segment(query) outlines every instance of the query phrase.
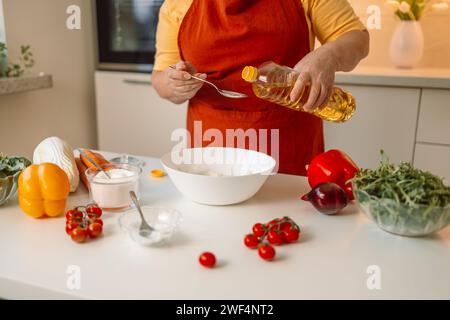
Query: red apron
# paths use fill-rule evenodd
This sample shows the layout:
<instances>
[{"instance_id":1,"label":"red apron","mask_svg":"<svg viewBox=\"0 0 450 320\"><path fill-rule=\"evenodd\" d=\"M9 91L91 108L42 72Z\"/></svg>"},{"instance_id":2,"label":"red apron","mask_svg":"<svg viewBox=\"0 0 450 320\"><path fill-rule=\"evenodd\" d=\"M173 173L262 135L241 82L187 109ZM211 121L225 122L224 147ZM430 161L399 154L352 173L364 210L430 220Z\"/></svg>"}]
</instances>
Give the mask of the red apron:
<instances>
[{"instance_id":1,"label":"red apron","mask_svg":"<svg viewBox=\"0 0 450 320\"><path fill-rule=\"evenodd\" d=\"M252 92L251 85L241 79L242 68L247 65L257 66L266 61L273 61L282 65L293 66L310 51L309 32L304 10L299 0L285 0L281 1L267 0L252 1L246 0L194 0L183 20L179 31L178 42L181 58L192 63L200 72L208 74L208 79L223 89L246 93L250 97L245 99L231 99L220 96L211 86L205 85L188 104L187 127L195 147L216 146L235 146L237 141L228 129L257 130L258 145L246 141L245 147L269 153L278 160L279 172L300 175L306 175L305 165L309 164L312 158L324 150L322 120L307 113L295 111L257 98ZM217 139L217 134L202 136L209 129L213 129L212 133L222 133L223 139ZM271 145L279 142L279 148ZM272 151L278 149L278 157ZM201 122L201 133L199 127L197 120ZM197 131L193 126L197 122ZM278 137L274 129L278 129ZM231 139L226 140L227 134Z\"/></svg>"}]
</instances>

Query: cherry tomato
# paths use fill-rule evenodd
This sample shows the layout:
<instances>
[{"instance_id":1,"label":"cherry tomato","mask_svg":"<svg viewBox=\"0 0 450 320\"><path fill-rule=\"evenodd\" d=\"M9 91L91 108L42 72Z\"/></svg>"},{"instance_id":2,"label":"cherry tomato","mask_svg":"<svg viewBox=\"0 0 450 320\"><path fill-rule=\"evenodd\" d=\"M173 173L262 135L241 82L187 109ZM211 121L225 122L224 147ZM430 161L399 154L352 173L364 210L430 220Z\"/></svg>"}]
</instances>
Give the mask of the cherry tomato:
<instances>
[{"instance_id":1,"label":"cherry tomato","mask_svg":"<svg viewBox=\"0 0 450 320\"><path fill-rule=\"evenodd\" d=\"M285 238L286 242L291 243L298 241L300 233L301 232L297 229L292 229L286 232L285 233Z\"/></svg>"},{"instance_id":2,"label":"cherry tomato","mask_svg":"<svg viewBox=\"0 0 450 320\"><path fill-rule=\"evenodd\" d=\"M253 226L252 230L254 234L256 237L260 237L264 235L266 230L264 225L261 224L261 223L257 223Z\"/></svg>"},{"instance_id":3,"label":"cherry tomato","mask_svg":"<svg viewBox=\"0 0 450 320\"><path fill-rule=\"evenodd\" d=\"M281 233L277 231L270 231L267 236L267 239L270 244L275 245L282 245L283 243L283 238Z\"/></svg>"},{"instance_id":4,"label":"cherry tomato","mask_svg":"<svg viewBox=\"0 0 450 320\"><path fill-rule=\"evenodd\" d=\"M261 258L267 261L272 261L275 256L276 253L274 248L270 245L266 244L262 244L258 249L258 252Z\"/></svg>"},{"instance_id":5,"label":"cherry tomato","mask_svg":"<svg viewBox=\"0 0 450 320\"><path fill-rule=\"evenodd\" d=\"M280 226L280 230L284 232L286 232L292 229L293 226L292 225L290 222L283 222Z\"/></svg>"},{"instance_id":6,"label":"cherry tomato","mask_svg":"<svg viewBox=\"0 0 450 320\"><path fill-rule=\"evenodd\" d=\"M258 237L252 234L248 234L244 239L244 242L247 247L251 249L256 249L258 246L259 242Z\"/></svg>"},{"instance_id":7,"label":"cherry tomato","mask_svg":"<svg viewBox=\"0 0 450 320\"><path fill-rule=\"evenodd\" d=\"M69 235L71 235L72 230L73 230L79 226L79 223L68 221L66 224L66 233Z\"/></svg>"},{"instance_id":8,"label":"cherry tomato","mask_svg":"<svg viewBox=\"0 0 450 320\"><path fill-rule=\"evenodd\" d=\"M103 229L102 225L99 223L91 223L93 224L89 224L87 231L88 230L89 237L94 239L95 238L99 237L102 233Z\"/></svg>"},{"instance_id":9,"label":"cherry tomato","mask_svg":"<svg viewBox=\"0 0 450 320\"><path fill-rule=\"evenodd\" d=\"M216 260L215 255L209 252L205 252L200 255L199 260L200 264L205 267L209 268L213 268L216 263Z\"/></svg>"},{"instance_id":10,"label":"cherry tomato","mask_svg":"<svg viewBox=\"0 0 450 320\"><path fill-rule=\"evenodd\" d=\"M96 218L92 218L94 219L89 219L89 224L97 223L102 225L103 227L103 223L102 219Z\"/></svg>"},{"instance_id":11,"label":"cherry tomato","mask_svg":"<svg viewBox=\"0 0 450 320\"><path fill-rule=\"evenodd\" d=\"M266 228L270 230L279 230L281 226L277 225L280 221L280 219L275 219L266 224Z\"/></svg>"},{"instance_id":12,"label":"cherry tomato","mask_svg":"<svg viewBox=\"0 0 450 320\"><path fill-rule=\"evenodd\" d=\"M102 215L102 211L98 206L94 205L90 205L87 209L86 211L90 219L91 218L100 218Z\"/></svg>"},{"instance_id":13,"label":"cherry tomato","mask_svg":"<svg viewBox=\"0 0 450 320\"><path fill-rule=\"evenodd\" d=\"M69 210L66 214L66 219L69 220L82 219L84 215L83 213L75 209L73 210Z\"/></svg>"},{"instance_id":14,"label":"cherry tomato","mask_svg":"<svg viewBox=\"0 0 450 320\"><path fill-rule=\"evenodd\" d=\"M78 243L82 243L85 242L88 236L88 232L87 230L80 227L76 227L78 228L73 229L70 235L71 235L72 240Z\"/></svg>"}]
</instances>

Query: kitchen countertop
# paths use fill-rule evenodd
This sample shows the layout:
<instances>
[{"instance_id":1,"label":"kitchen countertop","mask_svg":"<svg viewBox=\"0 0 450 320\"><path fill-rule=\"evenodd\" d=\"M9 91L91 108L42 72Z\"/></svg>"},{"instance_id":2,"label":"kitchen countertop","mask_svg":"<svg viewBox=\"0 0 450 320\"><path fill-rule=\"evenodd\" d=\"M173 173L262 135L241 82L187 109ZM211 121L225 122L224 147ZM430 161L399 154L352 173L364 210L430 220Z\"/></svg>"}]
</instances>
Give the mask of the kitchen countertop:
<instances>
[{"instance_id":1,"label":"kitchen countertop","mask_svg":"<svg viewBox=\"0 0 450 320\"><path fill-rule=\"evenodd\" d=\"M108 213L104 215L105 229L103 237L80 245L72 242L65 232L65 218L34 220L21 212L15 199L0 209L0 297L9 298L168 299L283 299L346 298L371 299L400 298L450 299L450 227L428 238L409 238L392 235L381 230L353 205L348 206L340 216L326 216L315 211L311 205L298 199L307 189L306 178L286 175L272 176L254 198L242 204L224 207L211 207L193 203L181 196L167 177L159 180L150 178L148 170L160 167L158 159L143 158L147 164L142 177L142 197L144 204L175 208L183 213L184 219L179 232L165 248L146 248L135 246L118 227L117 220L120 213ZM256 221L265 222L284 215L290 216L301 225L302 231L300 242L277 248L277 259L272 262L263 262L256 252L244 247L242 239ZM381 273L381 290L369 290L366 285L367 268L372 265L379 266ZM196 260L202 251L214 251L219 261L219 266L211 270L201 267ZM80 266L81 289L70 291L66 285L69 275L66 271L70 265ZM68 206L88 203L88 194L81 185L79 190L69 198Z\"/></svg>"},{"instance_id":2,"label":"kitchen countertop","mask_svg":"<svg viewBox=\"0 0 450 320\"><path fill-rule=\"evenodd\" d=\"M340 72L336 74L336 84L385 86L404 87L431 88L442 89L450 89L450 69L425 68L403 69L388 67L361 66L348 73Z\"/></svg>"}]
</instances>

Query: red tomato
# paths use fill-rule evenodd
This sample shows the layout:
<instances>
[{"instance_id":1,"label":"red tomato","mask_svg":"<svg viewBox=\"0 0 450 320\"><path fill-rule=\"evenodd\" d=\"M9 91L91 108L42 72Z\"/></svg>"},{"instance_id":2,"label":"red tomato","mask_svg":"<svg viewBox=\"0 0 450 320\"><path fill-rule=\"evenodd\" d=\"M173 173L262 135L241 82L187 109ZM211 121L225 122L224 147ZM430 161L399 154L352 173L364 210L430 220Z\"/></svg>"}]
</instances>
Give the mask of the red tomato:
<instances>
[{"instance_id":1,"label":"red tomato","mask_svg":"<svg viewBox=\"0 0 450 320\"><path fill-rule=\"evenodd\" d=\"M70 235L71 235L72 240L78 243L82 243L85 242L88 236L88 232L87 230L80 227L76 227L78 228L73 229Z\"/></svg>"},{"instance_id":2,"label":"red tomato","mask_svg":"<svg viewBox=\"0 0 450 320\"><path fill-rule=\"evenodd\" d=\"M93 224L89 224L88 229L88 233L90 238L96 238L102 234L103 228L101 224L99 223L91 223Z\"/></svg>"},{"instance_id":3,"label":"red tomato","mask_svg":"<svg viewBox=\"0 0 450 320\"><path fill-rule=\"evenodd\" d=\"M280 230L284 232L286 232L292 229L292 224L288 222L283 222L280 226Z\"/></svg>"},{"instance_id":4,"label":"red tomato","mask_svg":"<svg viewBox=\"0 0 450 320\"><path fill-rule=\"evenodd\" d=\"M102 219L96 218L91 219L89 220L89 224L98 223L102 225L103 227L103 223Z\"/></svg>"},{"instance_id":5,"label":"red tomato","mask_svg":"<svg viewBox=\"0 0 450 320\"><path fill-rule=\"evenodd\" d=\"M251 249L256 249L258 246L259 242L258 237L252 234L248 234L244 239L244 242L247 247Z\"/></svg>"},{"instance_id":6,"label":"red tomato","mask_svg":"<svg viewBox=\"0 0 450 320\"><path fill-rule=\"evenodd\" d=\"M73 210L69 210L66 214L66 218L67 220L71 220L82 219L84 215L83 213L75 209Z\"/></svg>"},{"instance_id":7,"label":"red tomato","mask_svg":"<svg viewBox=\"0 0 450 320\"><path fill-rule=\"evenodd\" d=\"M69 235L71 235L72 230L73 230L79 226L79 223L73 222L72 221L68 221L66 224L66 233Z\"/></svg>"},{"instance_id":8,"label":"red tomato","mask_svg":"<svg viewBox=\"0 0 450 320\"><path fill-rule=\"evenodd\" d=\"M265 244L263 245L262 245L258 248L258 252L261 258L267 261L272 261L275 256L276 253L274 248L272 246Z\"/></svg>"},{"instance_id":9,"label":"red tomato","mask_svg":"<svg viewBox=\"0 0 450 320\"><path fill-rule=\"evenodd\" d=\"M216 258L215 258L214 254L213 254L209 252L205 252L200 255L199 260L200 264L205 267L209 268L213 268L216 262Z\"/></svg>"},{"instance_id":10,"label":"red tomato","mask_svg":"<svg viewBox=\"0 0 450 320\"><path fill-rule=\"evenodd\" d=\"M252 230L254 234L256 237L260 237L264 235L266 230L264 226L260 223L256 223L253 227Z\"/></svg>"},{"instance_id":11,"label":"red tomato","mask_svg":"<svg viewBox=\"0 0 450 320\"><path fill-rule=\"evenodd\" d=\"M297 229L292 229L286 232L285 231L285 236L286 242L291 243L298 241L300 233L301 232Z\"/></svg>"},{"instance_id":12,"label":"red tomato","mask_svg":"<svg viewBox=\"0 0 450 320\"><path fill-rule=\"evenodd\" d=\"M266 224L266 228L270 230L280 230L280 225L278 224L280 221L280 219L276 218L278 219L275 219Z\"/></svg>"},{"instance_id":13,"label":"red tomato","mask_svg":"<svg viewBox=\"0 0 450 320\"><path fill-rule=\"evenodd\" d=\"M90 205L87 209L86 211L90 219L91 218L100 218L102 215L102 211L98 206L94 205Z\"/></svg>"},{"instance_id":14,"label":"red tomato","mask_svg":"<svg viewBox=\"0 0 450 320\"><path fill-rule=\"evenodd\" d=\"M281 233L276 231L270 231L267 236L267 239L270 244L275 245L282 245L283 243L283 238Z\"/></svg>"}]
</instances>

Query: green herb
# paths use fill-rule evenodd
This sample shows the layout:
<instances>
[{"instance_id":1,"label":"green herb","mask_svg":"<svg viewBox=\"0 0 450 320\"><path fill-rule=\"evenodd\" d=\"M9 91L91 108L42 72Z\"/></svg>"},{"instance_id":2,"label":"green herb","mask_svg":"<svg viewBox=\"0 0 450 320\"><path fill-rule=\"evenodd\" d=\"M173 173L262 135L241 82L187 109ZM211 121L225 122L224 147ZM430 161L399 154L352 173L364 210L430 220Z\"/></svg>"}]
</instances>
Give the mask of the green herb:
<instances>
[{"instance_id":1,"label":"green herb","mask_svg":"<svg viewBox=\"0 0 450 320\"><path fill-rule=\"evenodd\" d=\"M27 70L33 67L35 63L34 59L33 54L29 45L25 45L20 47L20 51L19 62L15 63L10 63L6 66L5 70L0 70L0 77L17 77L21 76L26 73ZM6 59L7 55L7 48L4 43L0 42L0 58Z\"/></svg>"},{"instance_id":2,"label":"green herb","mask_svg":"<svg viewBox=\"0 0 450 320\"><path fill-rule=\"evenodd\" d=\"M444 207L450 204L450 187L445 185L442 179L428 172L414 168L410 163L404 162L397 166L390 163L386 154L381 150L381 164L376 170L364 169L357 174L355 181L358 189L365 191L370 195L379 198L391 199L397 202L411 206L420 206L418 205Z\"/></svg>"},{"instance_id":3,"label":"green herb","mask_svg":"<svg viewBox=\"0 0 450 320\"><path fill-rule=\"evenodd\" d=\"M381 164L376 170L362 169L353 180L353 190L356 198L360 203L365 212L369 214L380 227L390 232L406 235L415 236L428 234L444 228L450 223L450 187L445 185L442 179L428 172L414 168L410 163L403 162L396 166L390 163L386 154L381 150Z\"/></svg>"},{"instance_id":4,"label":"green herb","mask_svg":"<svg viewBox=\"0 0 450 320\"><path fill-rule=\"evenodd\" d=\"M16 173L25 169L30 165L31 165L31 161L23 157L11 157L3 156L0 152L0 178L4 178L6 177L15 175Z\"/></svg>"}]
</instances>

